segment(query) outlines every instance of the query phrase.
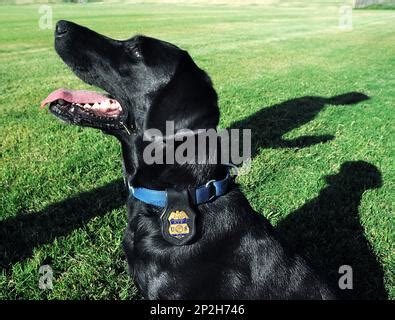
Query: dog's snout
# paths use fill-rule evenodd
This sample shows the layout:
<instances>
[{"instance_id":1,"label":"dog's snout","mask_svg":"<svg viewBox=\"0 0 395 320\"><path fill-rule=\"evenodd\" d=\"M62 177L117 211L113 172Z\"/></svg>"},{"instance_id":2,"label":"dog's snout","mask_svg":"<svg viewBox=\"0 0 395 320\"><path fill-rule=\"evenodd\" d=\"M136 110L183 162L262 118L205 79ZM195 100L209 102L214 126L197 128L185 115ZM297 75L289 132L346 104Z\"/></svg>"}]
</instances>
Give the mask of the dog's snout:
<instances>
[{"instance_id":1,"label":"dog's snout","mask_svg":"<svg viewBox=\"0 0 395 320\"><path fill-rule=\"evenodd\" d=\"M55 32L55 36L58 37L59 37L65 34L69 31L69 26L68 22L61 20L57 22Z\"/></svg>"}]
</instances>

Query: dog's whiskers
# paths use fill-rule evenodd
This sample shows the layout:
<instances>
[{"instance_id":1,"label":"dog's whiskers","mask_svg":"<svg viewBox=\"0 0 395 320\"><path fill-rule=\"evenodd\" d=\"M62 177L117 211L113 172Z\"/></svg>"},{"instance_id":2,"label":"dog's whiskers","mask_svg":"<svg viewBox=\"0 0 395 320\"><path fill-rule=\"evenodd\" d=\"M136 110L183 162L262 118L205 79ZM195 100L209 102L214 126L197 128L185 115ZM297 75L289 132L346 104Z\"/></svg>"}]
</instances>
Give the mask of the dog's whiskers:
<instances>
[{"instance_id":1,"label":"dog's whiskers","mask_svg":"<svg viewBox=\"0 0 395 320\"><path fill-rule=\"evenodd\" d=\"M127 127L122 120L121 122L120 120L120 123L124 128L128 134L129 135L131 135L131 133Z\"/></svg>"}]
</instances>

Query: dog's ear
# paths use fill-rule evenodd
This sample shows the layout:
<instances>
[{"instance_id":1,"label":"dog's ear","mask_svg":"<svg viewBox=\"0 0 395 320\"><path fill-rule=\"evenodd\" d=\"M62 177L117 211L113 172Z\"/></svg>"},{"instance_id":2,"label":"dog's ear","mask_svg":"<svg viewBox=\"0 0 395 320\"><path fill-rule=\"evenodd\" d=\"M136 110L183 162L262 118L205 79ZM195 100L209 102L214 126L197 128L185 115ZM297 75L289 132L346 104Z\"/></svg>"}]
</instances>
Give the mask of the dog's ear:
<instances>
[{"instance_id":1,"label":"dog's ear","mask_svg":"<svg viewBox=\"0 0 395 320\"><path fill-rule=\"evenodd\" d=\"M214 128L218 125L219 117L219 110L217 104L217 95L207 74L197 66L187 52L182 57L171 80L159 93L147 113L144 126L144 130L151 129L159 129L165 136L166 121L173 121L175 132L181 129L186 129L193 130Z\"/></svg>"}]
</instances>

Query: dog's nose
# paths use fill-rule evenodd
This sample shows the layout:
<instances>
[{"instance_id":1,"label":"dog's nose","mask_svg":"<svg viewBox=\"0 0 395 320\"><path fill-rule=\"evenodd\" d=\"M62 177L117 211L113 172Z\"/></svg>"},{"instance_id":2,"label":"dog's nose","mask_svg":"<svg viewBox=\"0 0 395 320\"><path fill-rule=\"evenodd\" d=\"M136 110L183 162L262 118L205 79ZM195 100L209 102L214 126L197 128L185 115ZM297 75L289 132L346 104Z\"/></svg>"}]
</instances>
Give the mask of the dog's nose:
<instances>
[{"instance_id":1,"label":"dog's nose","mask_svg":"<svg viewBox=\"0 0 395 320\"><path fill-rule=\"evenodd\" d=\"M58 37L59 37L67 33L68 31L68 23L65 21L61 20L57 22L55 32L55 36Z\"/></svg>"}]
</instances>

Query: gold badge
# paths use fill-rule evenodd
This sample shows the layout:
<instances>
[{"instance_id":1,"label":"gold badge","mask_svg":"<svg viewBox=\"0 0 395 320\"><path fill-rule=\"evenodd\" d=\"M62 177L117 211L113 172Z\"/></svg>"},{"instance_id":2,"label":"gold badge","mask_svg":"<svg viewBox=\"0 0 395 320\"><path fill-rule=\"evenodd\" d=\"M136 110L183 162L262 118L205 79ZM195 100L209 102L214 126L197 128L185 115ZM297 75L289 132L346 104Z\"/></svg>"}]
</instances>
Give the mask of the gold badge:
<instances>
[{"instance_id":1,"label":"gold badge","mask_svg":"<svg viewBox=\"0 0 395 320\"><path fill-rule=\"evenodd\" d=\"M177 210L171 212L168 218L169 224L169 234L173 237L180 239L190 234L190 230L187 223L189 219L189 217L185 211L181 211Z\"/></svg>"},{"instance_id":2,"label":"gold badge","mask_svg":"<svg viewBox=\"0 0 395 320\"><path fill-rule=\"evenodd\" d=\"M195 222L196 218L196 211L191 207L190 203L188 190L177 191L173 189L167 189L167 204L160 218L161 222L161 230L164 239L172 245L181 246L189 243L194 237L196 233L196 226Z\"/></svg>"}]
</instances>

